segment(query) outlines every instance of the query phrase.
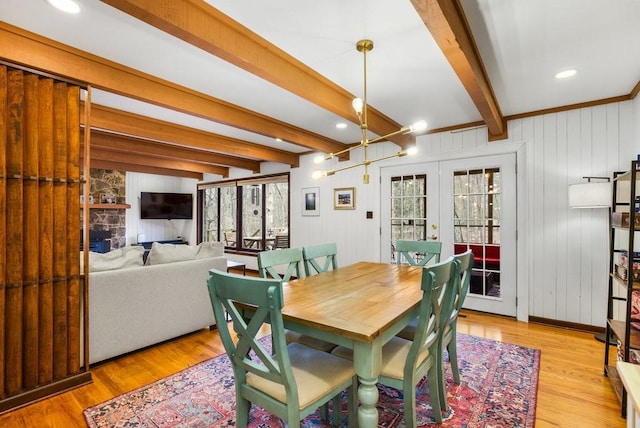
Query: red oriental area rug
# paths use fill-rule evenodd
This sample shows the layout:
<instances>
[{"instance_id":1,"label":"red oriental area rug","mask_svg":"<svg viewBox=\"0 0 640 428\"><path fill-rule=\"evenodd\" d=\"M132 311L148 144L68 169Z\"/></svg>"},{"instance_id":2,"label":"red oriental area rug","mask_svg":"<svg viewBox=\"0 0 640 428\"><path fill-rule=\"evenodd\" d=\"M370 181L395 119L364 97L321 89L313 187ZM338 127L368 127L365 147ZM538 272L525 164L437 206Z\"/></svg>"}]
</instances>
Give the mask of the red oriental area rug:
<instances>
[{"instance_id":1,"label":"red oriental area rug","mask_svg":"<svg viewBox=\"0 0 640 428\"><path fill-rule=\"evenodd\" d=\"M451 427L469 428L482 427L518 427L529 428L534 426L540 355L541 351L458 333L458 357L462 384L454 385L448 362L446 366L448 399L451 409L444 417L442 428ZM180 428L187 427L235 427L235 392L233 371L227 355L221 355L153 383L84 410L84 415L89 427L95 428L114 427L137 427L141 428L162 427ZM378 406L380 427L404 427L402 391L379 385L380 392ZM419 427L437 427L428 398L428 385L425 377L418 386L417 399L417 421ZM285 427L283 422L257 406L252 406L250 427ZM305 427L325 427L317 413L306 418L301 425ZM343 408L343 425L346 426L346 408Z\"/></svg>"}]
</instances>

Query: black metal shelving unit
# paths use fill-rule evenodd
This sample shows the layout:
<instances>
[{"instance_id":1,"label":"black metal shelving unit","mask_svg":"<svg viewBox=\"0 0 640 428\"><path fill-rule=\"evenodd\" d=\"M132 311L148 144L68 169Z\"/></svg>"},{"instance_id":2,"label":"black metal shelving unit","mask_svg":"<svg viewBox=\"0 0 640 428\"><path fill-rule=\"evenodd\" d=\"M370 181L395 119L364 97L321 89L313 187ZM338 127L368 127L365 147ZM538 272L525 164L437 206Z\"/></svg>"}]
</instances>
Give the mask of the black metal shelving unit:
<instances>
[{"instance_id":1,"label":"black metal shelving unit","mask_svg":"<svg viewBox=\"0 0 640 428\"><path fill-rule=\"evenodd\" d=\"M623 348L622 360L626 362L630 360L630 354L632 350L640 350L640 330L632 326L632 322L640 322L640 318L631 318L631 304L634 289L640 291L640 280L634 279L633 270L633 263L636 258L634 248L635 236L640 227L634 227L636 219L640 220L640 213L635 210L637 191L637 182L639 161L632 161L630 170L623 172L615 172L613 179L611 214L609 219L610 231L610 247L609 251L610 263L607 309L607 320L605 338L615 335ZM626 418L626 408L627 394L617 371L616 366L609 361L610 347L618 344L605 339L604 356L604 374L610 378L611 383L621 402L621 415ZM623 319L614 319L614 302L624 302L625 309ZM620 267L621 257L627 252L627 265L626 276L621 275L622 271ZM613 219L623 215L627 213L628 222L617 224Z\"/></svg>"}]
</instances>

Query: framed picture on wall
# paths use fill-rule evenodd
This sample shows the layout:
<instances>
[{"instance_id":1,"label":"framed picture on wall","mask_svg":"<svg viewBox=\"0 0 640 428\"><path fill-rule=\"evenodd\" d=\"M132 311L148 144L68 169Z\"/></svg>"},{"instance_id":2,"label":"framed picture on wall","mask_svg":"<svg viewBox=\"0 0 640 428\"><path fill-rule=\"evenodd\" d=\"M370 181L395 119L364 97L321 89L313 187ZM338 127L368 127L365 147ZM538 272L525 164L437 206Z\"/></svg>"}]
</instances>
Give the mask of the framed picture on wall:
<instances>
[{"instance_id":1,"label":"framed picture on wall","mask_svg":"<svg viewBox=\"0 0 640 428\"><path fill-rule=\"evenodd\" d=\"M348 188L338 188L334 189L334 209L355 209L355 188L352 187Z\"/></svg>"},{"instance_id":2,"label":"framed picture on wall","mask_svg":"<svg viewBox=\"0 0 640 428\"><path fill-rule=\"evenodd\" d=\"M302 188L302 216L319 216L319 187L315 187L311 188Z\"/></svg>"}]
</instances>

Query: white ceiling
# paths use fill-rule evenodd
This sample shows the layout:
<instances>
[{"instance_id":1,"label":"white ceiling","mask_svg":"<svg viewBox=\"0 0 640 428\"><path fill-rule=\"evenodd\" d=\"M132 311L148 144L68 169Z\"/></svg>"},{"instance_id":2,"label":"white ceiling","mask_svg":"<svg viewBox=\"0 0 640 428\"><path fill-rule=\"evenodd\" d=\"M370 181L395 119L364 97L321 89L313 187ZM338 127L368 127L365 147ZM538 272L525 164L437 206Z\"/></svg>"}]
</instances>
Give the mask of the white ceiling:
<instances>
[{"instance_id":1,"label":"white ceiling","mask_svg":"<svg viewBox=\"0 0 640 428\"><path fill-rule=\"evenodd\" d=\"M210 4L355 95L363 96L363 59L354 44L362 38L373 39L375 47L367 57L368 103L399 123L409 124L423 118L434 129L481 121L482 117L409 0L278 0L260 1L234 0L207 0ZM502 113L506 116L629 94L640 79L640 0L460 0L468 20ZM359 127L351 122L346 130L337 130L334 125L345 120L334 114L97 0L78 0L82 9L79 15L68 15L53 9L43 0L1 0L0 20L88 52L345 143L359 141ZM304 152L305 148L166 109L95 90L92 102L295 152ZM566 68L577 68L577 75L567 80L554 80L554 74Z\"/></svg>"}]
</instances>

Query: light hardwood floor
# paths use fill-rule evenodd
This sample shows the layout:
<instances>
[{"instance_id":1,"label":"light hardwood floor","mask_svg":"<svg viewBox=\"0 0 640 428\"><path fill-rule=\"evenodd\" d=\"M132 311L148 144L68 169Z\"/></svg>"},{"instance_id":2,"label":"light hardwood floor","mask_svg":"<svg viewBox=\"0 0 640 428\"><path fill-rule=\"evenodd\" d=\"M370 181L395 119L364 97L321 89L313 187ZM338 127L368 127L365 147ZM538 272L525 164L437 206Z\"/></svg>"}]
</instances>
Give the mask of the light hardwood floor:
<instances>
[{"instance_id":1,"label":"light hardwood floor","mask_svg":"<svg viewBox=\"0 0 640 428\"><path fill-rule=\"evenodd\" d=\"M581 332L538 324L518 322L513 319L473 312L463 311L464 317L459 319L458 332L534 348L541 349L541 358L536 419L536 428L555 427L593 427L622 428L627 423L620 416L620 404L607 378L603 376L603 361L604 345L594 339L593 333ZM154 381L224 352L217 331L202 331L92 367L93 383L35 404L0 415L0 427L18 428L23 427L60 427L69 428L86 426L82 413L83 409Z\"/></svg>"}]
</instances>

